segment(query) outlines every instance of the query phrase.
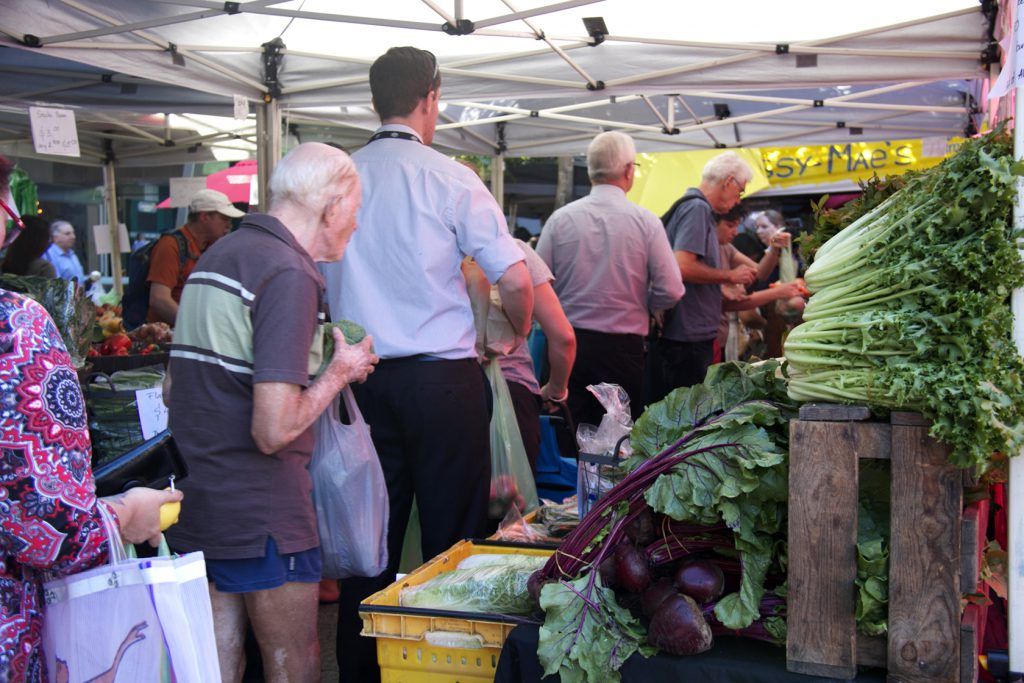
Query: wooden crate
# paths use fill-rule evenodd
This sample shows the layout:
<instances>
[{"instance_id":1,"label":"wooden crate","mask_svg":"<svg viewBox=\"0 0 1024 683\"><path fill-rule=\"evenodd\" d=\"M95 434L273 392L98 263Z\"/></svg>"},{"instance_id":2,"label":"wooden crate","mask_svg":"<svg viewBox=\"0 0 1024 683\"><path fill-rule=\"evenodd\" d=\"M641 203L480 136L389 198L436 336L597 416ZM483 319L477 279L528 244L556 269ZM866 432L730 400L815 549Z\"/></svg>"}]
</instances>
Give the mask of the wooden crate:
<instances>
[{"instance_id":1,"label":"wooden crate","mask_svg":"<svg viewBox=\"0 0 1024 683\"><path fill-rule=\"evenodd\" d=\"M917 413L893 412L889 423L870 422L870 413L865 407L810 404L801 408L799 419L790 424L789 569L787 667L792 672L850 680L856 676L858 665L886 666L892 683L956 683L975 680L977 659L971 623L964 622L965 637L961 638L961 540L968 523L963 520L963 472L948 463L948 449L928 436L928 423ZM889 590L889 637L871 638L857 634L855 619L856 544L858 520L858 461L862 458L889 459L892 479Z\"/></svg>"}]
</instances>

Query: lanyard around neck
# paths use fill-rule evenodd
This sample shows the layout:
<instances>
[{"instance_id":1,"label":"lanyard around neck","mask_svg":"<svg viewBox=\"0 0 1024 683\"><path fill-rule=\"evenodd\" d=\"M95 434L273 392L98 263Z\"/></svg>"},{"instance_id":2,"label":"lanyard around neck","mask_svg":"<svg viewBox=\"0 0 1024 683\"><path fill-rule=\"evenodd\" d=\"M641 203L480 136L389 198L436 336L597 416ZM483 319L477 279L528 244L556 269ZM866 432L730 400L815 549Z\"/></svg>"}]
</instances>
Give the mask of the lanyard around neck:
<instances>
[{"instance_id":1,"label":"lanyard around neck","mask_svg":"<svg viewBox=\"0 0 1024 683\"><path fill-rule=\"evenodd\" d=\"M399 131L391 130L389 131L380 131L375 134L369 139L368 144L381 139L397 139L421 142L418 136L404 131Z\"/></svg>"}]
</instances>

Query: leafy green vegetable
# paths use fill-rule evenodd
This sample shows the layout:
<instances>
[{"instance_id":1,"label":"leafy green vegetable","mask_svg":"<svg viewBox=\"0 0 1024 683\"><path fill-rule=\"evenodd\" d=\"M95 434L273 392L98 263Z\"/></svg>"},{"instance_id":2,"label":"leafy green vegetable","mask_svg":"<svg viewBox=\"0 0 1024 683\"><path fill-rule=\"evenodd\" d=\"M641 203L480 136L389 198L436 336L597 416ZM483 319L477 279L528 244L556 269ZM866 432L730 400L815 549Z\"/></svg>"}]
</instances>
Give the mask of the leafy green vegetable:
<instances>
[{"instance_id":1,"label":"leafy green vegetable","mask_svg":"<svg viewBox=\"0 0 1024 683\"><path fill-rule=\"evenodd\" d=\"M354 322L346 320L324 323L322 326L323 352L321 365L317 371L317 375L321 374L333 358L335 344L332 329L339 328L342 332L346 343L350 345L357 344L365 338L367 333L362 326Z\"/></svg>"},{"instance_id":2,"label":"leafy green vegetable","mask_svg":"<svg viewBox=\"0 0 1024 683\"><path fill-rule=\"evenodd\" d=\"M64 342L75 368L81 368L84 364L89 349L95 317L95 307L73 280L56 279L33 276L18 276L7 274L0 276L0 288L23 294L41 304L51 317Z\"/></svg>"},{"instance_id":3,"label":"leafy green vegetable","mask_svg":"<svg viewBox=\"0 0 1024 683\"><path fill-rule=\"evenodd\" d=\"M1024 285L1024 269L1010 224L1016 177L1023 170L1013 162L1012 146L1006 133L998 131L983 138L967 141L953 158L906 181L906 185L823 244L804 278L813 295L804 312L805 323L791 331L784 348L789 365L789 395L796 400L863 403L878 408L902 408L920 411L933 421L932 435L952 446L952 461L961 466L986 463L994 451L1017 453L1024 445L1024 365L1012 342L1012 315L1007 300L1013 289Z\"/></svg>"},{"instance_id":4,"label":"leafy green vegetable","mask_svg":"<svg viewBox=\"0 0 1024 683\"><path fill-rule=\"evenodd\" d=\"M599 572L595 571L569 582L565 580L546 584L541 591L540 604L547 617L539 632L538 656L546 675L558 673L563 683L609 683L621 680L617 671L635 651L646 657L655 653L655 648L645 645L646 632L635 617L617 603L613 591L601 585Z\"/></svg>"},{"instance_id":5,"label":"leafy green vegetable","mask_svg":"<svg viewBox=\"0 0 1024 683\"><path fill-rule=\"evenodd\" d=\"M887 632L889 555L889 530L891 483L888 461L860 460L859 465L859 499L857 553L857 577L855 581L857 589L856 617L858 629L869 635L881 635Z\"/></svg>"},{"instance_id":6,"label":"leafy green vegetable","mask_svg":"<svg viewBox=\"0 0 1024 683\"><path fill-rule=\"evenodd\" d=\"M843 229L887 199L895 192L903 188L919 172L911 171L904 174L887 176L883 178L873 175L870 179L859 181L861 193L859 197L848 202L841 207L834 209L824 208L829 195L823 196L817 204L812 204L815 220L814 231L799 238L802 251L811 262L821 246Z\"/></svg>"},{"instance_id":7,"label":"leafy green vegetable","mask_svg":"<svg viewBox=\"0 0 1024 683\"><path fill-rule=\"evenodd\" d=\"M399 599L402 606L504 614L511 615L529 613L535 606L528 593L527 584L530 576L542 562L531 564L515 563L507 565L492 564L442 573L423 583L402 589Z\"/></svg>"}]
</instances>

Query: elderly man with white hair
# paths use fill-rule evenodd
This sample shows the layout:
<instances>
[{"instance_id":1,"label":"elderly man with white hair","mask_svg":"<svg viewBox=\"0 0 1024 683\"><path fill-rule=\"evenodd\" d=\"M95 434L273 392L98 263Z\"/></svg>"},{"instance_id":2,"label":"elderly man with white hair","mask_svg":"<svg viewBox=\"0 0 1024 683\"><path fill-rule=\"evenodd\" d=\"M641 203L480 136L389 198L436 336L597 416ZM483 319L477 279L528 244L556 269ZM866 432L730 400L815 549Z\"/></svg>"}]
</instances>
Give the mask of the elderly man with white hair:
<instances>
[{"instance_id":1,"label":"elderly man with white hair","mask_svg":"<svg viewBox=\"0 0 1024 683\"><path fill-rule=\"evenodd\" d=\"M569 379L568 405L576 422L599 423L604 411L586 386L603 382L620 384L629 396L634 420L642 412L645 341L651 314L673 306L685 292L665 231L655 215L625 198L632 187L636 170L634 141L627 135L615 131L598 134L587 148L587 167L592 186L590 194L555 211L545 225L536 250L554 274L553 287L577 336L577 358Z\"/></svg>"},{"instance_id":2,"label":"elderly man with white hair","mask_svg":"<svg viewBox=\"0 0 1024 683\"><path fill-rule=\"evenodd\" d=\"M713 360L714 346L722 310L722 284L750 285L756 277L756 269L748 265L741 265L731 269L719 262L719 249L716 232L716 215L727 213L740 203L744 191L753 174L749 166L734 152L729 151L712 158L704 167L700 186L689 189L664 215L663 220L687 291L676 307L666 316L665 325L658 347L665 391L702 382ZM661 398L659 391L652 398Z\"/></svg>"},{"instance_id":3,"label":"elderly man with white hair","mask_svg":"<svg viewBox=\"0 0 1024 683\"><path fill-rule=\"evenodd\" d=\"M323 349L321 324L326 310L324 284L314 262L340 260L354 231L361 198L360 179L348 154L322 143L303 143L278 162L270 181L270 204L268 214L249 214L235 232L217 241L200 258L183 289L171 357L170 425L191 472L181 486L189 500L168 536L174 550L205 552L222 680L240 682L244 667L243 646L246 622L250 621L262 653L267 681L318 682L320 671L317 610L321 564L317 523L311 499L310 463L314 442L313 423L345 385L364 381L377 363L370 337L349 347L338 330L333 330L335 353L324 371L313 381L310 376L320 366Z\"/></svg>"}]
</instances>

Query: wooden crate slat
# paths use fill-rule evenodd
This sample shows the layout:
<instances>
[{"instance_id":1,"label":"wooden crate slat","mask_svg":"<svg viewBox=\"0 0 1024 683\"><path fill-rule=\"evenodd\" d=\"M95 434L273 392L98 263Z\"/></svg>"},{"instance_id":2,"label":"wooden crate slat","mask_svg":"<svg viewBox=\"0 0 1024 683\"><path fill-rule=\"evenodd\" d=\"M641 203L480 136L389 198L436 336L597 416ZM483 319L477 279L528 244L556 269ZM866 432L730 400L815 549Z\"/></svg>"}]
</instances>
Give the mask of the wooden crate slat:
<instances>
[{"instance_id":1,"label":"wooden crate slat","mask_svg":"<svg viewBox=\"0 0 1024 683\"><path fill-rule=\"evenodd\" d=\"M855 594L858 473L854 423L829 423L793 420L790 425L790 491L798 491L800 495L791 495L789 505L789 582L787 612L787 669L798 673L850 679L856 676Z\"/></svg>"},{"instance_id":2,"label":"wooden crate slat","mask_svg":"<svg viewBox=\"0 0 1024 683\"><path fill-rule=\"evenodd\" d=\"M892 500L889 603L888 682L900 683L958 683L960 679L960 562L962 499L962 474L948 462L948 449L927 436L927 421L914 419L913 414L892 413Z\"/></svg>"},{"instance_id":3,"label":"wooden crate slat","mask_svg":"<svg viewBox=\"0 0 1024 683\"><path fill-rule=\"evenodd\" d=\"M822 403L808 403L801 406L799 410L799 420L804 421L823 421L827 422L864 421L870 419L871 413L867 406L862 406Z\"/></svg>"},{"instance_id":4,"label":"wooden crate slat","mask_svg":"<svg viewBox=\"0 0 1024 683\"><path fill-rule=\"evenodd\" d=\"M979 663L978 656L981 651L987 608L974 604L969 604L964 610L961 622L960 677L960 683L977 683L979 676Z\"/></svg>"}]
</instances>

